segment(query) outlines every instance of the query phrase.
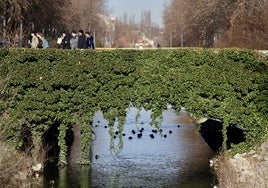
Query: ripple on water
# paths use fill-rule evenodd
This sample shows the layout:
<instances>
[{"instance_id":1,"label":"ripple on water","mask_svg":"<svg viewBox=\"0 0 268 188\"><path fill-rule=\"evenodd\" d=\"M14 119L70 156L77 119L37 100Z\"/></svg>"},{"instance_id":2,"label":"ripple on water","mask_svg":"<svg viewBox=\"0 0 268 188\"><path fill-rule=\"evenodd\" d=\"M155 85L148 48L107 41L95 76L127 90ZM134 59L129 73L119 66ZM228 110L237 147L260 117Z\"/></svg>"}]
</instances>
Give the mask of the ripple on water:
<instances>
[{"instance_id":1,"label":"ripple on water","mask_svg":"<svg viewBox=\"0 0 268 188\"><path fill-rule=\"evenodd\" d=\"M152 130L157 128L151 126L147 123L150 116L149 112L142 111L138 122L144 122L138 125L134 120L136 116L137 110L133 108L128 114L126 124L123 131L125 135L122 139L124 145L122 151L117 155L110 151L110 142L109 127L105 128L106 125L101 113L97 113L94 118L98 121L102 123L102 125L95 127L94 130L96 137L93 143L94 146L92 152L94 156L98 155L98 158L93 158L92 165L90 169L81 172L81 167L72 171L68 171L68 179L65 181L72 181L72 187L76 186L81 187L82 180L88 182L87 186L96 187L175 187L188 187L205 188L209 187L213 180L213 178L209 171L208 158L212 153L208 146L196 130L192 120L188 117L186 113L181 113L178 117L171 108L163 113L162 132L152 133ZM137 138L137 134L134 135L131 131L134 129L135 133L142 129L142 138ZM119 143L119 138L112 139L116 148ZM154 139L150 139L150 134L154 134ZM162 137L166 134L167 138ZM128 139L131 135L132 139Z\"/></svg>"}]
</instances>

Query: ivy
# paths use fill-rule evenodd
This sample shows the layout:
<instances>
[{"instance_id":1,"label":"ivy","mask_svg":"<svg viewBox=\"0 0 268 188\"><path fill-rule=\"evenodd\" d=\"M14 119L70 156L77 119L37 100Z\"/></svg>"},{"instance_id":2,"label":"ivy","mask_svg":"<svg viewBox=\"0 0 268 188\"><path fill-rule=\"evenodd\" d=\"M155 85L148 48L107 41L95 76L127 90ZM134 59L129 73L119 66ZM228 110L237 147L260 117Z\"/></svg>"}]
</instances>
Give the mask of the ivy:
<instances>
[{"instance_id":1,"label":"ivy","mask_svg":"<svg viewBox=\"0 0 268 188\"><path fill-rule=\"evenodd\" d=\"M119 136L122 132L127 109L130 104L140 109L152 110L152 124L160 127L161 114L167 103L172 104L178 111L183 107L197 118L204 117L221 119L224 123L224 133L228 125L237 124L247 130L247 140L245 144L241 144L233 147L235 151L245 150L268 137L267 126L268 103L267 99L268 93L268 58L253 51L247 50L225 49L215 52L211 50L134 50L66 51L53 49L39 50L17 49L0 49L0 116L4 119L1 123L1 127L9 137L14 137L14 147L21 145L22 141L18 135L25 127L29 128L33 135L40 135L56 122L59 123L59 138L60 154L59 158L63 163L67 162L66 131L71 128L73 124L78 123L82 126L82 154L81 163L86 165L90 162L88 156L90 148L91 137L93 133L91 129L92 116L97 110L102 110L110 125L111 143L111 149L116 153L120 152L124 142L114 143L113 135L114 129L114 122L118 120Z\"/></svg>"}]
</instances>

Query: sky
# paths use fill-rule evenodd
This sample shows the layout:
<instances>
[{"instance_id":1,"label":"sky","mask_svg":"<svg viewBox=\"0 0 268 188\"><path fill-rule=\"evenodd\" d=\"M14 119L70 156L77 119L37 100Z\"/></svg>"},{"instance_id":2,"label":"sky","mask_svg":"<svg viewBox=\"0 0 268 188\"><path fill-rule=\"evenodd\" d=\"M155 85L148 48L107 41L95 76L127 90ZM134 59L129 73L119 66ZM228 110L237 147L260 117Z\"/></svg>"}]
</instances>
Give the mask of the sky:
<instances>
[{"instance_id":1,"label":"sky","mask_svg":"<svg viewBox=\"0 0 268 188\"><path fill-rule=\"evenodd\" d=\"M162 14L164 9L164 5L167 0L107 0L107 4L109 8L111 11L110 16L117 18L122 18L122 17L125 12L129 16L135 14L135 19L137 23L140 19L141 13L144 10L150 10L151 12L151 19L154 24L156 24L161 27L163 26L162 18Z\"/></svg>"}]
</instances>

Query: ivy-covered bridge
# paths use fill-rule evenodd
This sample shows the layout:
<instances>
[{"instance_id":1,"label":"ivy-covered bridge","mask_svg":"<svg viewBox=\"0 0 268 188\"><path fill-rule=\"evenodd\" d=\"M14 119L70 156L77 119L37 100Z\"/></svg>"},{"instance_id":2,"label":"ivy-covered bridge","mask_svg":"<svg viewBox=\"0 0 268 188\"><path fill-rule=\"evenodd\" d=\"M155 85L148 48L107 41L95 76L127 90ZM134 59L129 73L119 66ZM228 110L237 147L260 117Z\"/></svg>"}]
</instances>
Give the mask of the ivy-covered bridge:
<instances>
[{"instance_id":1,"label":"ivy-covered bridge","mask_svg":"<svg viewBox=\"0 0 268 188\"><path fill-rule=\"evenodd\" d=\"M71 128L75 124L80 124L82 132L82 153L81 164L89 163L88 157L92 132L91 127L93 115L96 111L101 110L111 126L117 118L120 124L124 124L126 109L131 104L138 108L142 108L153 110L152 123L158 125L156 120L165 108L167 103L171 104L179 111L181 107L185 107L187 111L193 114L196 119L203 117L220 119L223 123L224 140L226 141L226 130L229 125L239 125L247 130L246 141L233 148L235 152L246 150L251 146L261 142L268 137L268 100L268 57L253 51L245 50L226 49L217 51L209 50L146 50L78 51L68 51L52 49L40 50L16 49L0 49L0 128L1 136L15 147L28 151L35 157L39 156L48 130L54 129L57 133L55 138L60 149L59 156L61 162L66 162L68 140Z\"/></svg>"}]
</instances>

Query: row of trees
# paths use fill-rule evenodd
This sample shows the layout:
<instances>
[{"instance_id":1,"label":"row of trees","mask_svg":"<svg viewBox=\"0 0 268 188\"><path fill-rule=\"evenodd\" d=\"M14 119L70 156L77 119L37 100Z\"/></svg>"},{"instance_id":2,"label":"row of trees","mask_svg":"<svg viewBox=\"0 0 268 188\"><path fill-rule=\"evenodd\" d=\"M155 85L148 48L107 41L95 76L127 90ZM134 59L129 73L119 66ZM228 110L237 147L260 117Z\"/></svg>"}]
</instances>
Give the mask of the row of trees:
<instances>
[{"instance_id":1,"label":"row of trees","mask_svg":"<svg viewBox=\"0 0 268 188\"><path fill-rule=\"evenodd\" d=\"M161 41L160 36L160 30L159 26L154 23L153 22L151 18L151 14L150 10L143 10L140 15L139 19L137 20L136 21L136 16L135 14L129 15L125 12L122 17L116 19L115 30L115 42L114 46L117 47L131 47L133 46L135 42L137 42L141 40L142 36L146 36L147 38L155 40L155 42L159 42Z\"/></svg>"},{"instance_id":2,"label":"row of trees","mask_svg":"<svg viewBox=\"0 0 268 188\"><path fill-rule=\"evenodd\" d=\"M40 0L19 0L15 1L11 0L0 0L0 15L3 22L0 25L0 46L3 41L9 41L14 44L17 37L23 37L23 42L27 42L27 37L31 31L39 31L43 32L48 36L54 38L58 37L61 32L65 30L82 29L86 31L89 31L95 34L95 38L98 46L103 45L108 42L111 45L117 47L129 47L139 38L144 34L148 37L152 38L159 33L156 26L152 23L151 16L151 12L147 10L142 11L139 20L135 20L135 15L128 15L125 13L122 18L117 18L116 23L109 18L109 8L106 4L106 0L48 0L44 1ZM3 39L4 34L7 38Z\"/></svg>"},{"instance_id":3,"label":"row of trees","mask_svg":"<svg viewBox=\"0 0 268 188\"><path fill-rule=\"evenodd\" d=\"M163 35L165 39L161 41L162 45L171 46L185 46L189 47L193 46L212 47L243 47L250 48L267 49L268 45L268 4L267 0L254 0L250 1L246 0L170 0L166 5L163 13L164 29ZM44 1L40 0L0 0L0 15L2 22L0 25L0 45L5 35L13 38L21 33L26 37L31 30L42 31L50 36L58 36L62 30L71 29L82 29L93 32L96 31L96 36L97 42L100 42L104 36L111 35L107 29L107 23L98 15L108 15L109 11L106 5L106 0L48 0ZM117 19L112 36L114 41L113 46L125 46L132 43L143 33L151 39L159 37L161 32L158 27L153 24L151 20L151 12L146 10L142 12L139 22L135 22L135 14L129 17L126 13L122 19Z\"/></svg>"},{"instance_id":4,"label":"row of trees","mask_svg":"<svg viewBox=\"0 0 268 188\"><path fill-rule=\"evenodd\" d=\"M184 46L224 47L243 47L250 48L267 49L268 45L268 0L204 0L171 0L166 6L163 14L163 18L165 27L165 35L166 41L173 42L173 45L180 46L183 41Z\"/></svg>"},{"instance_id":5,"label":"row of trees","mask_svg":"<svg viewBox=\"0 0 268 188\"><path fill-rule=\"evenodd\" d=\"M4 32L11 38L22 31L24 36L30 33L31 30L38 31L43 31L51 36L59 34L62 30L71 29L83 29L88 31L101 28L99 19L97 19L97 14L102 14L107 13L108 10L105 3L105 0L48 0L44 1L40 0L15 0L17 1L9 0L0 0L0 16L2 20L2 24L0 24L1 31L0 32L0 37L2 37Z\"/></svg>"}]
</instances>

